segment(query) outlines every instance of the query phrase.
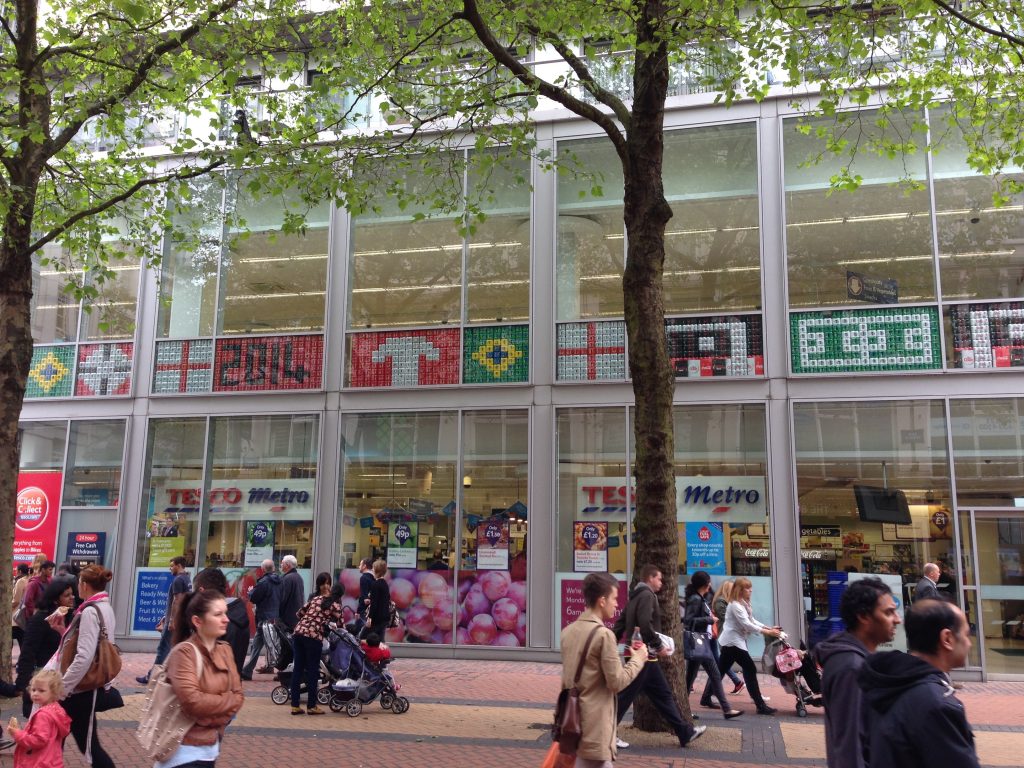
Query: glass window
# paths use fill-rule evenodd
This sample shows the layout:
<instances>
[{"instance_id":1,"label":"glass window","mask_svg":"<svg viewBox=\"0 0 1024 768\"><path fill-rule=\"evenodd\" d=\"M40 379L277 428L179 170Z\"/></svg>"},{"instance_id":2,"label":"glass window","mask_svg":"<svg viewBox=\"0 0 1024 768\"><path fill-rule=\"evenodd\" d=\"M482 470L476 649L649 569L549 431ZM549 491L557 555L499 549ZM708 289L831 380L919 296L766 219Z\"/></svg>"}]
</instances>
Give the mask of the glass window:
<instances>
[{"instance_id":1,"label":"glass window","mask_svg":"<svg viewBox=\"0 0 1024 768\"><path fill-rule=\"evenodd\" d=\"M228 229L228 244L221 256L220 301L218 315L218 333L226 334L319 331L323 329L327 280L329 204L325 203L310 207L294 193L274 197L256 198L245 189L243 180L239 185L234 229ZM306 226L303 234L284 234L280 230L288 215L306 215Z\"/></svg>"},{"instance_id":2,"label":"glass window","mask_svg":"<svg viewBox=\"0 0 1024 768\"><path fill-rule=\"evenodd\" d=\"M386 630L387 639L393 642L452 643L459 615L455 606L454 573L460 565L456 523L456 500L458 496L458 414L454 412L347 414L342 417L342 472L340 558L342 584L346 586L346 620L356 611L359 595L359 561L383 559L388 563L391 595L402 617L401 627Z\"/></svg>"},{"instance_id":3,"label":"glass window","mask_svg":"<svg viewBox=\"0 0 1024 768\"><path fill-rule=\"evenodd\" d=\"M20 450L20 469L36 471L44 470L63 469L67 430L67 422L61 420L42 422L23 422L19 425L21 445Z\"/></svg>"},{"instance_id":4,"label":"glass window","mask_svg":"<svg viewBox=\"0 0 1024 768\"><path fill-rule=\"evenodd\" d=\"M950 405L953 454L957 480L957 502L962 507L1013 507L1024 506L1024 400L1016 398L979 399L951 400Z\"/></svg>"},{"instance_id":5,"label":"glass window","mask_svg":"<svg viewBox=\"0 0 1024 768\"><path fill-rule=\"evenodd\" d=\"M810 624L811 645L842 629L830 585L874 574L887 583L902 606L909 603L926 561L958 568L955 549L946 427L942 401L912 400L859 403L794 403L797 485L801 532L801 561L804 598ZM905 651L905 636L900 628L893 645Z\"/></svg>"},{"instance_id":6,"label":"glass window","mask_svg":"<svg viewBox=\"0 0 1024 768\"><path fill-rule=\"evenodd\" d=\"M667 132L665 136L664 173L665 193L674 213L666 228L665 307L667 313L703 312L727 310L755 310L761 307L760 250L756 125L750 123Z\"/></svg>"},{"instance_id":7,"label":"glass window","mask_svg":"<svg viewBox=\"0 0 1024 768\"><path fill-rule=\"evenodd\" d=\"M474 168L469 177L469 195L485 194L482 206L487 219L474 225L475 230L468 235L466 321L471 322L499 322L513 320L527 320L529 315L530 245L530 193L529 166L525 161L505 159L494 164L487 163L483 169Z\"/></svg>"},{"instance_id":8,"label":"glass window","mask_svg":"<svg viewBox=\"0 0 1024 768\"><path fill-rule=\"evenodd\" d=\"M174 227L165 235L159 294L158 336L162 338L193 338L213 335L216 305L218 264L221 258L224 212L223 208L224 194L222 185L216 175L190 181L179 202L184 210L174 212Z\"/></svg>"},{"instance_id":9,"label":"glass window","mask_svg":"<svg viewBox=\"0 0 1024 768\"><path fill-rule=\"evenodd\" d=\"M74 274L54 267L53 262L61 259L62 248L52 244L44 247L42 254L50 263L41 266L39 254L33 257L31 314L32 334L35 343L72 342L76 340L80 304L73 296L63 289Z\"/></svg>"},{"instance_id":10,"label":"glass window","mask_svg":"<svg viewBox=\"0 0 1024 768\"><path fill-rule=\"evenodd\" d=\"M165 571L171 558L184 555L191 567L196 564L197 533L202 503L203 473L206 438L206 418L185 419L154 419L149 422L142 518L136 565L142 568L152 568Z\"/></svg>"},{"instance_id":11,"label":"glass window","mask_svg":"<svg viewBox=\"0 0 1024 768\"><path fill-rule=\"evenodd\" d=\"M85 302L86 311L82 318L81 341L101 341L119 339L133 339L135 332L140 270L138 256L126 248L115 245L113 250L124 254L125 262L112 261L109 267L110 273L98 288L98 296Z\"/></svg>"},{"instance_id":12,"label":"glass window","mask_svg":"<svg viewBox=\"0 0 1024 768\"><path fill-rule=\"evenodd\" d=\"M937 145L932 164L943 299L948 300L1024 297L1024 283L1019 279L1024 261L1024 194L1014 195L1007 204L996 206L993 199L996 188L995 179L979 174L967 164L968 150L963 134L946 109L931 113L932 134ZM1024 178L1019 169L1008 168L1003 180L1021 182Z\"/></svg>"},{"instance_id":13,"label":"glass window","mask_svg":"<svg viewBox=\"0 0 1024 768\"><path fill-rule=\"evenodd\" d=\"M563 170L559 172L557 186L558 213L556 249L556 307L558 322L607 317L623 317L622 279L625 259L623 211L623 180L621 162L607 138L562 142L558 146L564 161L594 176Z\"/></svg>"},{"instance_id":14,"label":"glass window","mask_svg":"<svg viewBox=\"0 0 1024 768\"><path fill-rule=\"evenodd\" d=\"M319 419L313 415L212 418L210 425L210 469L204 507L206 518L205 565L224 568L231 581L240 574L226 569L251 569L268 558L278 561L285 555L295 555L300 569L311 568L316 501L315 493L319 440Z\"/></svg>"},{"instance_id":15,"label":"glass window","mask_svg":"<svg viewBox=\"0 0 1024 768\"><path fill-rule=\"evenodd\" d=\"M924 148L926 143L923 130L890 114L886 120L895 124L881 129L874 121L872 112L863 112L846 124L835 127L835 120L809 121L810 134L800 132L798 119L785 120L783 144L786 205L786 234L789 301L792 308L858 304L873 300L882 303L908 303L932 300L935 296L934 263L928 193L924 187L914 190L898 182L905 177L923 183L927 176L924 151L892 157L874 151L880 142L903 140ZM825 140L815 132L834 128L856 153L851 163L847 152L838 155L828 152ZM829 183L846 165L861 184L855 191L833 191Z\"/></svg>"},{"instance_id":16,"label":"glass window","mask_svg":"<svg viewBox=\"0 0 1024 768\"><path fill-rule=\"evenodd\" d=\"M526 645L527 621L527 539L529 456L529 425L527 411L470 411L463 415L462 539L458 588L464 610L459 612L456 630L456 643L520 648Z\"/></svg>"},{"instance_id":17,"label":"glass window","mask_svg":"<svg viewBox=\"0 0 1024 768\"><path fill-rule=\"evenodd\" d=\"M382 195L375 210L353 217L352 256L350 263L350 290L349 325L351 329L429 325L459 324L461 317L462 273L464 239L459 232L463 217L456 215L439 215L425 219L426 208L418 211L404 199L395 194ZM458 195L462 194L462 163L444 159L424 159L419 167L402 169L408 193L415 195L428 194L418 186L431 180L455 189Z\"/></svg>"},{"instance_id":18,"label":"glass window","mask_svg":"<svg viewBox=\"0 0 1024 768\"><path fill-rule=\"evenodd\" d=\"M111 421L72 421L62 506L105 507L116 507L119 503L122 467L124 456L125 422L121 420Z\"/></svg>"}]
</instances>

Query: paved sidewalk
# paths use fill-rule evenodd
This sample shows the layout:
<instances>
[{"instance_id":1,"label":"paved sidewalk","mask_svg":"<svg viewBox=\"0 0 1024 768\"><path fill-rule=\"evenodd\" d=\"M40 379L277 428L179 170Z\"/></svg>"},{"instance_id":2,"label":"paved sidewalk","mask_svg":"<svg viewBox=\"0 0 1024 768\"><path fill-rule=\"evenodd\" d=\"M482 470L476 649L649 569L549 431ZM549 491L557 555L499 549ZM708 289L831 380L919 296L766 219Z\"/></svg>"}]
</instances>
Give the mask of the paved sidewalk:
<instances>
[{"instance_id":1,"label":"paved sidewalk","mask_svg":"<svg viewBox=\"0 0 1024 768\"><path fill-rule=\"evenodd\" d=\"M391 667L411 705L409 712L400 716L370 704L357 719L333 712L321 717L291 716L289 707L273 705L269 695L275 684L270 676L260 675L245 685L247 703L228 731L218 768L252 768L266 764L291 768L335 765L344 768L420 768L425 765L442 765L457 768L537 768L549 744L548 728L560 677L559 665L536 663L406 659L398 658ZM634 747L620 752L620 768L722 768L729 766L825 766L822 710L812 709L807 719L796 718L793 701L772 678L761 676L762 687L780 713L774 717L757 716L748 696L741 694L730 701L748 714L728 722L713 711L696 708L709 732L692 749L680 750L667 735L658 746ZM976 733L983 766L1019 766L1024 752L1024 683L966 684L960 694ZM150 764L139 753L133 736L142 695L134 676L144 673L152 660L149 654L126 654L124 668L117 682L126 700L126 708L101 715L100 739L120 768L149 768ZM64 755L67 768L85 768L84 761L71 742ZM0 699L0 722L21 711L19 702ZM10 752L0 756L3 767L11 765ZM630 740L628 727L621 735Z\"/></svg>"}]
</instances>

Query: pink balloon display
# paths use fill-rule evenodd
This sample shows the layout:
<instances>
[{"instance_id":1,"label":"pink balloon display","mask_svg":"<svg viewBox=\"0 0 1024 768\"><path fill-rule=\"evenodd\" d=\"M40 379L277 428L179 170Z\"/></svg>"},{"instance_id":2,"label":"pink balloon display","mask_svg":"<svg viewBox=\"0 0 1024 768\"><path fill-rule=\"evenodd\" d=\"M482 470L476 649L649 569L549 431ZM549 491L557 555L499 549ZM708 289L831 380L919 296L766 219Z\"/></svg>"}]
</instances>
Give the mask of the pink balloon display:
<instances>
[{"instance_id":1,"label":"pink balloon display","mask_svg":"<svg viewBox=\"0 0 1024 768\"><path fill-rule=\"evenodd\" d=\"M408 630L411 634L421 638L429 638L433 632L435 628L432 612L430 608L422 604L416 604L411 607L405 615L405 623Z\"/></svg>"},{"instance_id":2,"label":"pink balloon display","mask_svg":"<svg viewBox=\"0 0 1024 768\"><path fill-rule=\"evenodd\" d=\"M399 609L405 610L412 606L416 595L416 590L412 582L403 578L394 578L389 586L391 598Z\"/></svg>"},{"instance_id":3,"label":"pink balloon display","mask_svg":"<svg viewBox=\"0 0 1024 768\"><path fill-rule=\"evenodd\" d=\"M443 630L451 630L454 622L454 613L455 607L453 602L450 598L446 596L437 603L433 608L432 613L434 622L437 627Z\"/></svg>"},{"instance_id":4,"label":"pink balloon display","mask_svg":"<svg viewBox=\"0 0 1024 768\"><path fill-rule=\"evenodd\" d=\"M488 614L480 614L473 617L469 623L468 630L471 639L474 644L483 645L490 645L497 635L497 628L493 618Z\"/></svg>"},{"instance_id":5,"label":"pink balloon display","mask_svg":"<svg viewBox=\"0 0 1024 768\"><path fill-rule=\"evenodd\" d=\"M482 614L489 614L491 605L490 602L481 590L474 588L468 592L463 603L467 616L470 620L477 615Z\"/></svg>"},{"instance_id":6,"label":"pink balloon display","mask_svg":"<svg viewBox=\"0 0 1024 768\"><path fill-rule=\"evenodd\" d=\"M479 578L478 583L486 596L491 602L495 601L506 596L512 581L506 571L488 571Z\"/></svg>"},{"instance_id":7,"label":"pink balloon display","mask_svg":"<svg viewBox=\"0 0 1024 768\"><path fill-rule=\"evenodd\" d=\"M527 617L525 612L520 612L516 627L513 631L518 639L521 646L526 646Z\"/></svg>"},{"instance_id":8,"label":"pink balloon display","mask_svg":"<svg viewBox=\"0 0 1024 768\"><path fill-rule=\"evenodd\" d=\"M520 610L517 604L512 600L506 597L496 601L492 607L491 614L494 619L497 626L503 630L513 630L517 624Z\"/></svg>"},{"instance_id":9,"label":"pink balloon display","mask_svg":"<svg viewBox=\"0 0 1024 768\"><path fill-rule=\"evenodd\" d=\"M526 582L522 581L513 581L509 587L506 597L514 601L521 611L525 611L527 598Z\"/></svg>"},{"instance_id":10,"label":"pink balloon display","mask_svg":"<svg viewBox=\"0 0 1024 768\"><path fill-rule=\"evenodd\" d=\"M429 608L433 608L439 601L451 594L447 580L441 575L435 572L428 572L420 578L418 590L420 601Z\"/></svg>"},{"instance_id":11,"label":"pink balloon display","mask_svg":"<svg viewBox=\"0 0 1024 768\"><path fill-rule=\"evenodd\" d=\"M491 644L492 646L511 647L520 647L520 643L517 637L514 633L505 631L498 634Z\"/></svg>"},{"instance_id":12,"label":"pink balloon display","mask_svg":"<svg viewBox=\"0 0 1024 768\"><path fill-rule=\"evenodd\" d=\"M341 582L345 589L345 594L349 596L357 598L360 592L359 585L361 575L357 569L351 568L342 571L340 578Z\"/></svg>"}]
</instances>

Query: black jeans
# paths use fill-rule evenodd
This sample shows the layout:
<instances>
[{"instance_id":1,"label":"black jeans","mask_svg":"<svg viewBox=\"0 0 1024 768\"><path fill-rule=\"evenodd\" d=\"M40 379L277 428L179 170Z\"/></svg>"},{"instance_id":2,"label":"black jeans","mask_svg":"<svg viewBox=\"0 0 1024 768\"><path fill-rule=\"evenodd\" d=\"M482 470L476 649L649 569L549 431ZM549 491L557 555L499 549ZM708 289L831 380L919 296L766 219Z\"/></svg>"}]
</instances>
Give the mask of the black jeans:
<instances>
[{"instance_id":1,"label":"black jeans","mask_svg":"<svg viewBox=\"0 0 1024 768\"><path fill-rule=\"evenodd\" d=\"M308 707L317 707L317 695L320 670L320 660L322 648L322 641L318 639L296 634L293 637L293 648L294 658L291 685L291 691L292 707L300 707L301 695L301 686L304 681L307 687L307 697Z\"/></svg>"},{"instance_id":2,"label":"black jeans","mask_svg":"<svg viewBox=\"0 0 1024 768\"><path fill-rule=\"evenodd\" d=\"M694 733L694 728L683 720L671 689L658 662L652 661L645 663L643 671L624 689L617 694L617 722L620 722L637 696L642 693L648 697L661 716L677 735L681 746L685 746Z\"/></svg>"},{"instance_id":3,"label":"black jeans","mask_svg":"<svg viewBox=\"0 0 1024 768\"><path fill-rule=\"evenodd\" d=\"M704 688L700 701L703 706L709 704L711 695L716 696L723 712L728 713L731 708L727 700L718 666L713 659L704 659L700 660L687 662L686 679L686 690L691 690L698 671L702 667L707 675L707 682Z\"/></svg>"},{"instance_id":4,"label":"black jeans","mask_svg":"<svg viewBox=\"0 0 1024 768\"><path fill-rule=\"evenodd\" d=\"M747 651L734 646L722 646L719 669L720 673L730 667L734 662L740 665L749 695L759 710L767 707L760 692L757 676L757 670L751 657Z\"/></svg>"},{"instance_id":5,"label":"black jeans","mask_svg":"<svg viewBox=\"0 0 1024 768\"><path fill-rule=\"evenodd\" d=\"M71 719L70 731L80 752L85 756L88 746L91 753L92 768L114 768L114 762L99 743L94 710L94 691L87 691L69 695L60 703ZM91 743L87 744L90 727L92 732Z\"/></svg>"}]
</instances>

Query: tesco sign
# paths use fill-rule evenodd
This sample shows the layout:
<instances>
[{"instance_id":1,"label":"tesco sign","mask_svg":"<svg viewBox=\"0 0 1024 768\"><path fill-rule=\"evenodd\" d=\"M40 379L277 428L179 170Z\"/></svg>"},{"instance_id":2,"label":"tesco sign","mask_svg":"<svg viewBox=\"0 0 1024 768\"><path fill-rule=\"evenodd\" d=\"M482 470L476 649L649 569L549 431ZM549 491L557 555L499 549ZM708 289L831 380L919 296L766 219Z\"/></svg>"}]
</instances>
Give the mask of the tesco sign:
<instances>
[{"instance_id":1,"label":"tesco sign","mask_svg":"<svg viewBox=\"0 0 1024 768\"><path fill-rule=\"evenodd\" d=\"M675 478L678 522L691 522L708 521L738 523L762 523L766 521L767 505L764 476L694 476ZM623 522L627 519L627 507L635 507L635 482L627 486L625 478L577 478L577 499L578 519L590 519Z\"/></svg>"}]
</instances>

